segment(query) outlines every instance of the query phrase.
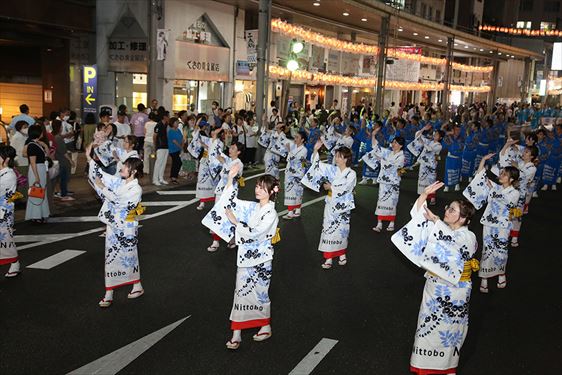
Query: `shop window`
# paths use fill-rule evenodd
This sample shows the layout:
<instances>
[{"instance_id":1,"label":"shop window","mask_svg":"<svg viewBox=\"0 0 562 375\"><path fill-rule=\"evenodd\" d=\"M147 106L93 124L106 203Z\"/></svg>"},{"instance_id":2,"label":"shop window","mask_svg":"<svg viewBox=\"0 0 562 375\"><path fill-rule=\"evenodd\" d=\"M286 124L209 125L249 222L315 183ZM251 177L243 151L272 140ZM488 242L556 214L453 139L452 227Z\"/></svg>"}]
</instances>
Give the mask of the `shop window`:
<instances>
[{"instance_id":1,"label":"shop window","mask_svg":"<svg viewBox=\"0 0 562 375\"><path fill-rule=\"evenodd\" d=\"M207 81L183 80L176 80L174 84L172 106L172 110L175 112L186 110L193 105L198 112L210 113L212 101L218 101L220 104L224 88L223 82Z\"/></svg>"},{"instance_id":2,"label":"shop window","mask_svg":"<svg viewBox=\"0 0 562 375\"><path fill-rule=\"evenodd\" d=\"M148 107L147 96L147 74L127 73L115 73L115 87L116 97L115 104L118 106L122 104L127 105L129 113L135 111L138 104L141 103Z\"/></svg>"},{"instance_id":3,"label":"shop window","mask_svg":"<svg viewBox=\"0 0 562 375\"><path fill-rule=\"evenodd\" d=\"M549 30L553 30L556 28L556 24L552 22L541 22L540 25L540 30L544 30L545 31Z\"/></svg>"}]
</instances>

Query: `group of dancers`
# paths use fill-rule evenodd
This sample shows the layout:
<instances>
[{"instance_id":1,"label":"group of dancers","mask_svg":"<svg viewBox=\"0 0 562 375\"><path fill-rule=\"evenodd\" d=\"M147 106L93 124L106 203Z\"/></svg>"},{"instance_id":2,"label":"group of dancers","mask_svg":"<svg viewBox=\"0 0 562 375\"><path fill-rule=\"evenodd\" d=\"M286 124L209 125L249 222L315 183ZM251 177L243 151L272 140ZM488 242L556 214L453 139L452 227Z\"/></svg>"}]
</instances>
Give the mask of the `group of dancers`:
<instances>
[{"instance_id":1,"label":"group of dancers","mask_svg":"<svg viewBox=\"0 0 562 375\"><path fill-rule=\"evenodd\" d=\"M382 232L384 221L388 222L387 231L394 231L402 176L407 168L419 167L417 190L419 196L410 213L412 219L392 236L392 242L412 262L426 270L426 280L411 359L411 370L419 374L455 373L468 325L468 309L471 290L471 272L479 270L481 292L488 293L488 280L497 276L497 288L505 288L509 238L513 247L517 246L523 215L527 212L532 195L544 186L554 189L560 172L562 125L556 125L553 130L541 129L528 135L522 140L505 125L489 120L482 126L478 121L440 126L431 122L392 120L370 122L365 115L359 125L334 122L322 130L316 126L300 129L289 137L282 121L262 127L259 143L264 149L265 173L256 180L254 202L238 199L238 189L245 185L242 177L244 165L239 158L245 147L237 142L230 144L225 154L224 129L196 125L187 150L199 162L196 195L200 202L197 210L203 210L207 202L215 202L201 222L211 231L213 242L206 250L213 252L218 250L220 241L224 240L229 248L237 248L237 269L234 299L230 317L232 336L225 345L234 351L241 345L243 329L260 328L252 340L262 341L272 337L270 314L271 306L268 292L272 274L273 244L280 240L275 203L281 189L279 176L281 159L286 160L283 194L288 213L282 218L289 220L300 217L304 187L316 191L327 190L318 250L323 254L322 269L331 270L335 257L339 266L347 265L351 212L355 207L354 192L358 179L353 166L359 159L363 161L362 182L370 180L379 185L374 232ZM142 189L138 181L143 175L143 161L128 148L108 139L87 149L88 179L103 203L98 217L105 225L105 295L99 303L99 307L109 307L113 301L113 291L120 286L132 285L128 299L143 296L137 247L138 239L138 217L142 212ZM11 264L6 277L18 276L20 266L13 235L16 178L13 170L14 148L3 145L0 149L0 264ZM436 203L436 193L443 187L458 191L463 177L469 182L461 198L449 202L442 220L427 207ZM480 264L474 257L477 247L476 236L467 228L473 215L486 204L485 211L480 221L483 226L483 250ZM444 182L437 181L438 164L443 150L447 151ZM319 155L324 148L327 160Z\"/></svg>"},{"instance_id":2,"label":"group of dancers","mask_svg":"<svg viewBox=\"0 0 562 375\"><path fill-rule=\"evenodd\" d=\"M276 234L277 217L273 203L279 192L279 166L282 159L286 159L284 193L288 214L283 218L293 219L301 215L303 186L315 191L327 190L319 247L323 255L322 269L333 268L334 257L340 266L346 266L351 212L355 208L354 194L357 178L353 165L354 160L363 160L363 181L370 179L380 187L375 212L377 223L373 230L381 233L385 221L389 222L386 231L394 231L401 179L407 168L419 167L417 190L419 197L411 211L411 220L392 236L392 241L413 263L426 270L426 280L411 359L411 371L421 374L452 374L456 372L462 345L468 329L468 309L472 286L471 273L478 271L481 293L489 293L488 279L497 277L497 289L507 287L506 269L510 237L512 247L517 247L523 214L527 212L532 195L543 185L551 183L552 176L544 174L545 165L556 181L560 167L560 144L562 140L562 125L556 125L553 130L542 129L525 135L523 140L506 125L488 119L483 127L478 121L441 126L416 120L396 127L388 121L370 124L364 120L359 128L334 123L317 133L313 145L309 140L316 128L300 130L289 138L282 122L262 128L259 143L265 150L264 160L267 183L260 177L255 188L257 204L238 200L236 183L242 166L210 159L209 166L216 165L216 174L227 177L226 190L203 220L204 225L234 247L238 246L237 259L238 270L231 319L232 336L226 345L230 350L240 347L242 329L260 327L253 340L262 341L272 336L268 289L271 278L272 240ZM462 197L447 204L443 220L427 207L436 204L436 194L442 187L459 192L462 179L468 182ZM467 228L472 218L483 206L487 206L480 221L483 226L483 248L481 262L474 258L478 246L475 234ZM438 163L446 150L444 182L437 181ZM194 140L193 147L209 143L202 132L199 141ZM200 171L198 183L206 183L204 171ZM357 148L354 144L358 139L368 139ZM320 157L320 149L325 149L326 159ZM537 174L542 165L543 173ZM204 202L205 196L197 196Z\"/></svg>"}]
</instances>

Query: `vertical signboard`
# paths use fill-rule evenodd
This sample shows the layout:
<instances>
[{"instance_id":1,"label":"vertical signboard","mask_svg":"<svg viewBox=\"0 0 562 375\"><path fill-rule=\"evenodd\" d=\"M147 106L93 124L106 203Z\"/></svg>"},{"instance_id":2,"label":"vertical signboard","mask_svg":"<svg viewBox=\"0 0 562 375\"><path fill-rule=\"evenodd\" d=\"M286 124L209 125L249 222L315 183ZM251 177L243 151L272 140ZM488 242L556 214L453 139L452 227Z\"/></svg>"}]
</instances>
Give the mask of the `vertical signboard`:
<instances>
[{"instance_id":1,"label":"vertical signboard","mask_svg":"<svg viewBox=\"0 0 562 375\"><path fill-rule=\"evenodd\" d=\"M84 117L86 113L96 113L97 87L97 65L92 65L90 66L83 66L82 73L83 90L82 93L82 113Z\"/></svg>"}]
</instances>

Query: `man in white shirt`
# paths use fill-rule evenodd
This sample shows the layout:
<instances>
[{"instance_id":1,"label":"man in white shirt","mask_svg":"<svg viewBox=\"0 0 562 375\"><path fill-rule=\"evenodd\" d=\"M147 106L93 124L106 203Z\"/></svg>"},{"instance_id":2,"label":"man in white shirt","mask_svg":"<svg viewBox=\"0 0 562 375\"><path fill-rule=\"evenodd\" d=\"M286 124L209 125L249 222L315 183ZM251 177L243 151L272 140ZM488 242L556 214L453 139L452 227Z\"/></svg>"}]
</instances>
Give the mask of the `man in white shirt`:
<instances>
[{"instance_id":1,"label":"man in white shirt","mask_svg":"<svg viewBox=\"0 0 562 375\"><path fill-rule=\"evenodd\" d=\"M148 117L148 120L145 124L145 132L143 169L147 175L153 167L151 164L153 164L155 160L154 156L156 152L153 141L154 131L155 126L157 125L158 117L156 112L151 112Z\"/></svg>"},{"instance_id":2,"label":"man in white shirt","mask_svg":"<svg viewBox=\"0 0 562 375\"><path fill-rule=\"evenodd\" d=\"M122 148L124 147L124 139L126 136L131 134L131 129L130 125L126 124L125 125L125 120L126 114L123 112L118 112L117 117L117 121L113 123L116 126L117 130L116 138L118 139L119 143L119 147Z\"/></svg>"},{"instance_id":3,"label":"man in white shirt","mask_svg":"<svg viewBox=\"0 0 562 375\"><path fill-rule=\"evenodd\" d=\"M389 115L391 119L397 117L398 115L398 109L395 104L395 102L391 102L391 104L389 110Z\"/></svg>"}]
</instances>

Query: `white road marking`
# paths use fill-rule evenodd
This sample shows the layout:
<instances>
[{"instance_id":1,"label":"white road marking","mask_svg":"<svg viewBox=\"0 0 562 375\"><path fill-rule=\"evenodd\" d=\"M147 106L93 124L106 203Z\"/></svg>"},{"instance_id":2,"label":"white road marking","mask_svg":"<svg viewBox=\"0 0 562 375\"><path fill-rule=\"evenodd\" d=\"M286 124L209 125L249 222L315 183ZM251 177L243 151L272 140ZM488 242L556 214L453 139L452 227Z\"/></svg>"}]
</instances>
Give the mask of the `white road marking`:
<instances>
[{"instance_id":1,"label":"white road marking","mask_svg":"<svg viewBox=\"0 0 562 375\"><path fill-rule=\"evenodd\" d=\"M161 329L143 337L113 352L71 372L67 375L96 374L112 375L119 372L171 332L187 319L191 316L188 316Z\"/></svg>"},{"instance_id":2,"label":"white road marking","mask_svg":"<svg viewBox=\"0 0 562 375\"><path fill-rule=\"evenodd\" d=\"M196 190L164 190L162 191L156 191L157 194L162 195L179 195L196 194Z\"/></svg>"},{"instance_id":3,"label":"white road marking","mask_svg":"<svg viewBox=\"0 0 562 375\"><path fill-rule=\"evenodd\" d=\"M289 374L290 375L307 375L311 373L314 369L338 342L337 340L330 339L326 338L322 338L318 344L309 352Z\"/></svg>"},{"instance_id":4,"label":"white road marking","mask_svg":"<svg viewBox=\"0 0 562 375\"><path fill-rule=\"evenodd\" d=\"M61 264L82 254L86 251L74 250L64 250L60 252L44 259L40 261L27 266L27 268L38 269L49 270Z\"/></svg>"},{"instance_id":5,"label":"white road marking","mask_svg":"<svg viewBox=\"0 0 562 375\"><path fill-rule=\"evenodd\" d=\"M301 208L304 207L314 204L318 202L324 201L326 196L322 196L306 202L301 205ZM278 217L286 215L288 212L288 210L284 210L278 213Z\"/></svg>"},{"instance_id":6,"label":"white road marking","mask_svg":"<svg viewBox=\"0 0 562 375\"><path fill-rule=\"evenodd\" d=\"M47 222L50 223L58 223L79 222L99 222L99 218L96 216L78 216L74 217L53 217L48 219Z\"/></svg>"},{"instance_id":7,"label":"white road marking","mask_svg":"<svg viewBox=\"0 0 562 375\"><path fill-rule=\"evenodd\" d=\"M61 236L65 237L71 235L75 235L72 233L62 233L60 234L52 234L30 235L18 235L14 236L14 239L16 243L21 242L28 242L47 241L52 240L57 241ZM19 245L18 247L18 251L20 249Z\"/></svg>"},{"instance_id":8,"label":"white road marking","mask_svg":"<svg viewBox=\"0 0 562 375\"><path fill-rule=\"evenodd\" d=\"M20 246L17 246L18 251L39 246L52 244L52 243L64 240L82 236L87 235L98 232L105 231L106 227L104 225L103 227L97 228L76 233L64 234L60 234L58 238L51 238L42 241L24 245Z\"/></svg>"},{"instance_id":9,"label":"white road marking","mask_svg":"<svg viewBox=\"0 0 562 375\"><path fill-rule=\"evenodd\" d=\"M149 207L166 206L172 206L179 205L187 202L185 201L152 201L146 202L144 201L140 203L145 207Z\"/></svg>"},{"instance_id":10,"label":"white road marking","mask_svg":"<svg viewBox=\"0 0 562 375\"><path fill-rule=\"evenodd\" d=\"M261 173L253 175L246 177L244 177L245 182L246 181L262 176L266 174L264 171L263 173ZM281 168L283 169L279 169L280 172L285 171L286 168Z\"/></svg>"}]
</instances>

